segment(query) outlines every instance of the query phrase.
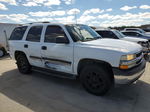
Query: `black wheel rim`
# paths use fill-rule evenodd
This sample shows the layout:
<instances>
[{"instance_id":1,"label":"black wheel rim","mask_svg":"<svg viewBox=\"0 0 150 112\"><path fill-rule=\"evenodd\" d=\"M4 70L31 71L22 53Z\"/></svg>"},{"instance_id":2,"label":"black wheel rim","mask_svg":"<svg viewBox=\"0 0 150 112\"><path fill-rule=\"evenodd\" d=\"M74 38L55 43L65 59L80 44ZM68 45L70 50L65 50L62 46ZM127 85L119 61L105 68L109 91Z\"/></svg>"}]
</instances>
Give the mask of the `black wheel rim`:
<instances>
[{"instance_id":1,"label":"black wheel rim","mask_svg":"<svg viewBox=\"0 0 150 112\"><path fill-rule=\"evenodd\" d=\"M104 86L104 82L101 77L99 73L95 72L89 72L86 77L86 83L89 88L93 90L98 90L103 88Z\"/></svg>"}]
</instances>

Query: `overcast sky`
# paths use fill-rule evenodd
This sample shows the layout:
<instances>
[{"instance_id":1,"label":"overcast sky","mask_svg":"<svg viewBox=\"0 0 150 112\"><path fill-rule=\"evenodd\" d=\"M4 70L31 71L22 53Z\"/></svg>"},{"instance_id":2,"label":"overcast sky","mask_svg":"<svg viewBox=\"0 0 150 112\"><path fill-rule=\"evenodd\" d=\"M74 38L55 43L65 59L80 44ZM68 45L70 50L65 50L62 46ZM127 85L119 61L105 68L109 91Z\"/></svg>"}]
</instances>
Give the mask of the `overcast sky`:
<instances>
[{"instance_id":1,"label":"overcast sky","mask_svg":"<svg viewBox=\"0 0 150 112\"><path fill-rule=\"evenodd\" d=\"M15 23L27 23L41 21L59 22L64 23L73 23L77 22L75 21L76 19L78 24L79 23L90 25L99 26L106 26L104 27L111 26L133 25L150 24L150 0L0 0L0 22Z\"/></svg>"}]
</instances>

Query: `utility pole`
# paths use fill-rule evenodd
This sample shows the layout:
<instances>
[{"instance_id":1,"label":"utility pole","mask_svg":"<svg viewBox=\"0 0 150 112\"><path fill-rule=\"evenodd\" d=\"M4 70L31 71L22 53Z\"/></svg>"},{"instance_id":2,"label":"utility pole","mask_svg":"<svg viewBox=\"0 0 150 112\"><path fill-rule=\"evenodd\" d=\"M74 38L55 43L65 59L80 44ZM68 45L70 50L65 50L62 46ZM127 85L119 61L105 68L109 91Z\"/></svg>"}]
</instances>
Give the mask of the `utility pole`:
<instances>
[{"instance_id":1,"label":"utility pole","mask_svg":"<svg viewBox=\"0 0 150 112\"><path fill-rule=\"evenodd\" d=\"M77 11L74 11L75 21L76 25L77 23Z\"/></svg>"}]
</instances>

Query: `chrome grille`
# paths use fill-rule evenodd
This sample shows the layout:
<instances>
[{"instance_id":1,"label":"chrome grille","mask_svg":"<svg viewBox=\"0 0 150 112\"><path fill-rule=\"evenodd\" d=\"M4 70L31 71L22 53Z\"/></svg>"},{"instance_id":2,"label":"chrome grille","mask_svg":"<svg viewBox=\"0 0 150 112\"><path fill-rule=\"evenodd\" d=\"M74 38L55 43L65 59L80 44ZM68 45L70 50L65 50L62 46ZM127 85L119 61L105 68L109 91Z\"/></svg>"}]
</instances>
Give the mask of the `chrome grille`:
<instances>
[{"instance_id":1,"label":"chrome grille","mask_svg":"<svg viewBox=\"0 0 150 112\"><path fill-rule=\"evenodd\" d=\"M136 53L136 57L140 57L142 55L142 51L138 53Z\"/></svg>"}]
</instances>

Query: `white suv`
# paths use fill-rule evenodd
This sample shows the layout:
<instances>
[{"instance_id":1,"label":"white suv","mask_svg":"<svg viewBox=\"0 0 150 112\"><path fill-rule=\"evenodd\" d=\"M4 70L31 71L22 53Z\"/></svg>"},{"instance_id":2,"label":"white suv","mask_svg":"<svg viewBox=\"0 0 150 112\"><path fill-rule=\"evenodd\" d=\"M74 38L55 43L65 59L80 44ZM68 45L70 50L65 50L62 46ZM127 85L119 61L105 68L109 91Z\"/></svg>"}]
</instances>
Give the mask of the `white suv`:
<instances>
[{"instance_id":1,"label":"white suv","mask_svg":"<svg viewBox=\"0 0 150 112\"><path fill-rule=\"evenodd\" d=\"M10 47L10 55L17 61L17 65L20 72L24 74L30 73L31 69L34 69L48 73L53 71L57 71L57 76L62 76L74 78L79 78L81 82L87 91L93 94L98 95L103 95L115 84L125 84L133 82L139 78L143 73L145 69L146 64L143 58L142 49L140 45L126 41L110 39L102 39L94 30L89 27L85 25L77 24L69 24L65 25L63 24L41 23L35 23L26 25L16 28L13 32L11 36L9 41Z\"/></svg>"}]
</instances>

